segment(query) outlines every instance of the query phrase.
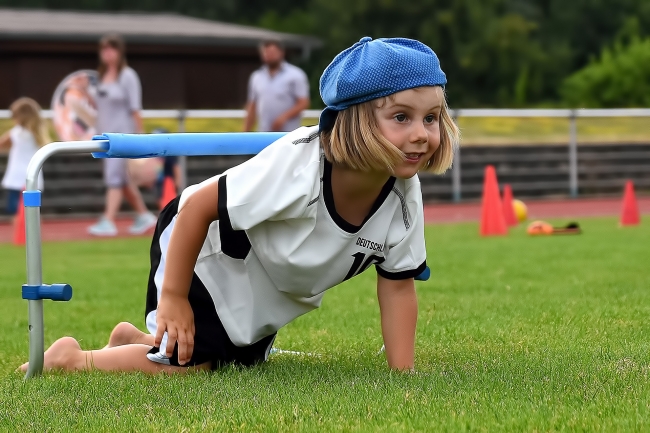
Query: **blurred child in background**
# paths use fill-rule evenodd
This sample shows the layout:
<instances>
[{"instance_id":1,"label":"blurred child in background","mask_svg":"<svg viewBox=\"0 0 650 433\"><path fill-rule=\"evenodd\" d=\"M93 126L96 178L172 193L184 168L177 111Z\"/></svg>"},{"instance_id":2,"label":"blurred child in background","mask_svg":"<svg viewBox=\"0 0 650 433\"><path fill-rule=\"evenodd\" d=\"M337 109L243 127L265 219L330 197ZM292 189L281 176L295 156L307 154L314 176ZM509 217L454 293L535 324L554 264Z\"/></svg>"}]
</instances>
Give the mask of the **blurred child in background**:
<instances>
[{"instance_id":1,"label":"blurred child in background","mask_svg":"<svg viewBox=\"0 0 650 433\"><path fill-rule=\"evenodd\" d=\"M157 179L156 190L158 200L163 199L163 194L164 182L167 177L173 179L176 191L180 192L180 185L181 175L178 157L174 156L167 156L162 159L162 168ZM151 131L152 133L159 134L170 133L166 128L157 128Z\"/></svg>"},{"instance_id":2,"label":"blurred child in background","mask_svg":"<svg viewBox=\"0 0 650 433\"><path fill-rule=\"evenodd\" d=\"M16 213L21 192L24 190L28 165L31 159L38 149L50 141L47 125L40 115L41 108L37 102L30 98L24 97L12 102L10 109L14 126L0 137L0 149L10 148L6 170L2 182L2 187L8 191L8 197L6 207L7 214L12 215ZM43 178L41 172L38 181L38 188L43 190Z\"/></svg>"}]
</instances>

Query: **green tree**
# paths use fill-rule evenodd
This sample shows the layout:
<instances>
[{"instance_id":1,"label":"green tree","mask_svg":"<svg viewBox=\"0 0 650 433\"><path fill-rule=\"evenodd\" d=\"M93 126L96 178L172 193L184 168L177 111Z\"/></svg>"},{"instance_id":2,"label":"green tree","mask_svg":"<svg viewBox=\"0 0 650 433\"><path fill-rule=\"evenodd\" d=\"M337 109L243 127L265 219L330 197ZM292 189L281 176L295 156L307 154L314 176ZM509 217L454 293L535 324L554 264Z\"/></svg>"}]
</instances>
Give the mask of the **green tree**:
<instances>
[{"instance_id":1,"label":"green tree","mask_svg":"<svg viewBox=\"0 0 650 433\"><path fill-rule=\"evenodd\" d=\"M650 107L650 38L645 39L635 38L628 44L617 43L611 48L605 48L597 59L593 59L587 66L567 78L564 82L562 89L562 94L566 103L571 106L597 108L628 107Z\"/></svg>"},{"instance_id":2,"label":"green tree","mask_svg":"<svg viewBox=\"0 0 650 433\"><path fill-rule=\"evenodd\" d=\"M438 54L449 81L447 91L454 106L507 105L521 106L540 98L542 74L547 63L545 53L534 37L538 25L515 13L508 13L508 0L458 0L445 4L438 0L421 0L417 2L405 2L398 0L359 0L352 2L348 0L311 0L305 10L283 17L274 12L268 12L259 20L262 25L279 30L287 29L316 35L326 42L324 48L317 53L309 66L313 87L316 88L318 76L333 56L363 36L382 37L408 37L418 39L432 47Z\"/></svg>"},{"instance_id":3,"label":"green tree","mask_svg":"<svg viewBox=\"0 0 650 433\"><path fill-rule=\"evenodd\" d=\"M258 24L275 30L314 34L324 41L325 45L305 67L309 70L314 89L319 74L335 54L363 36L384 37L400 36L416 38L430 45L438 54L449 79L448 94L453 106L508 106L555 105L561 102L560 88L564 79L587 63L590 56L629 30L631 20L636 20L636 29L650 29L650 2L646 0L502 0L421 0L415 3L396 0L310 0L304 6L296 7L289 15L270 10L262 13Z\"/></svg>"}]
</instances>

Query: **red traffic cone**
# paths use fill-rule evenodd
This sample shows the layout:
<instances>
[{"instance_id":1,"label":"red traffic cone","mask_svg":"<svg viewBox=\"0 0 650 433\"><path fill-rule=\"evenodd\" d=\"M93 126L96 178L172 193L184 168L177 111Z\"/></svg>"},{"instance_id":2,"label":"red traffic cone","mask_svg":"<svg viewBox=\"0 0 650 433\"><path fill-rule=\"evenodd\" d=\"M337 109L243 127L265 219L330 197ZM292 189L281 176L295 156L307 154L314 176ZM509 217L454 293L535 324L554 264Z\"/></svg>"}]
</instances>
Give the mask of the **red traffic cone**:
<instances>
[{"instance_id":1,"label":"red traffic cone","mask_svg":"<svg viewBox=\"0 0 650 433\"><path fill-rule=\"evenodd\" d=\"M166 176L163 182L162 194L159 203L159 209L161 210L171 201L176 197L176 189L174 180L171 176Z\"/></svg>"},{"instance_id":2,"label":"red traffic cone","mask_svg":"<svg viewBox=\"0 0 650 433\"><path fill-rule=\"evenodd\" d=\"M513 196L511 187L509 184L505 184L504 187L502 203L503 211L505 222L508 227L512 226L516 226L518 224L518 220L515 214L513 206Z\"/></svg>"},{"instance_id":3,"label":"red traffic cone","mask_svg":"<svg viewBox=\"0 0 650 433\"><path fill-rule=\"evenodd\" d=\"M482 236L501 235L507 235L507 229L500 197L495 168L489 164L485 169L485 173L483 189L480 233Z\"/></svg>"},{"instance_id":4,"label":"red traffic cone","mask_svg":"<svg viewBox=\"0 0 650 433\"><path fill-rule=\"evenodd\" d=\"M26 241L25 226L25 219L23 201L22 192L20 195L17 212L13 220L13 226L14 230L13 237L13 244L20 246L25 245Z\"/></svg>"},{"instance_id":5,"label":"red traffic cone","mask_svg":"<svg viewBox=\"0 0 650 433\"><path fill-rule=\"evenodd\" d=\"M624 193L622 211L620 221L620 226L638 225L640 221L640 217L639 213L638 204L635 195L633 182L629 179L626 183Z\"/></svg>"}]
</instances>

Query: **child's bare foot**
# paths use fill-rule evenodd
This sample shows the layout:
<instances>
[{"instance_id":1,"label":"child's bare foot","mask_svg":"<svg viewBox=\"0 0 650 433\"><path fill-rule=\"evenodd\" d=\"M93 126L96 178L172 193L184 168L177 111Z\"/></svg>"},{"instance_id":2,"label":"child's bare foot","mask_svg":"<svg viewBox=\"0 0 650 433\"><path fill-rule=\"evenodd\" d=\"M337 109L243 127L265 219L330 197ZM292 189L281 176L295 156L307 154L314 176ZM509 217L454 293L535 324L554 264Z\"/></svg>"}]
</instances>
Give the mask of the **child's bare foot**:
<instances>
[{"instance_id":1,"label":"child's bare foot","mask_svg":"<svg viewBox=\"0 0 650 433\"><path fill-rule=\"evenodd\" d=\"M85 357L78 342L73 337L63 337L52 344L48 350L44 354L44 370L60 369L63 370L76 370L85 368ZM28 363L24 363L20 368L23 372L27 372Z\"/></svg>"},{"instance_id":2,"label":"child's bare foot","mask_svg":"<svg viewBox=\"0 0 650 433\"><path fill-rule=\"evenodd\" d=\"M143 332L130 323L126 322L120 322L113 330L110 335L108 344L105 348L115 347L130 344L143 344L153 346L154 336Z\"/></svg>"}]
</instances>

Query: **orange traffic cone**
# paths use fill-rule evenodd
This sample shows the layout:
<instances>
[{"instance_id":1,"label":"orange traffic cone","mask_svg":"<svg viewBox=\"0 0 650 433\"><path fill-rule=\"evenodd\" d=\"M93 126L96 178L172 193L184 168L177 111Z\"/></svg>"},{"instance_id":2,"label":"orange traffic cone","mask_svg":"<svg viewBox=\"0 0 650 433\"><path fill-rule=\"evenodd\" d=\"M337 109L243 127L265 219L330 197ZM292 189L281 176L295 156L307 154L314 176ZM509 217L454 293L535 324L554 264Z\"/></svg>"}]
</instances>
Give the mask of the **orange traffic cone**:
<instances>
[{"instance_id":1,"label":"orange traffic cone","mask_svg":"<svg viewBox=\"0 0 650 433\"><path fill-rule=\"evenodd\" d=\"M621 226L635 225L639 225L640 219L638 205L635 195L633 182L631 180L627 180L625 187L622 211L620 221Z\"/></svg>"},{"instance_id":2,"label":"orange traffic cone","mask_svg":"<svg viewBox=\"0 0 650 433\"><path fill-rule=\"evenodd\" d=\"M482 236L503 235L507 235L507 229L500 197L496 174L494 166L488 165L485 169L485 173L483 189L480 233Z\"/></svg>"},{"instance_id":3,"label":"orange traffic cone","mask_svg":"<svg viewBox=\"0 0 650 433\"><path fill-rule=\"evenodd\" d=\"M161 211L170 201L176 198L176 189L174 180L171 176L166 176L163 183L162 194L159 203L159 207Z\"/></svg>"},{"instance_id":4,"label":"orange traffic cone","mask_svg":"<svg viewBox=\"0 0 650 433\"><path fill-rule=\"evenodd\" d=\"M13 244L20 246L25 245L26 241L25 228L25 219L23 201L22 192L19 199L17 212L14 217L13 224L14 231L13 236Z\"/></svg>"},{"instance_id":5,"label":"orange traffic cone","mask_svg":"<svg viewBox=\"0 0 650 433\"><path fill-rule=\"evenodd\" d=\"M511 226L515 226L518 224L518 220L515 214L513 206L513 196L511 187L509 184L505 184L504 187L503 198L502 202L503 208L503 213L506 225L509 227Z\"/></svg>"}]
</instances>

